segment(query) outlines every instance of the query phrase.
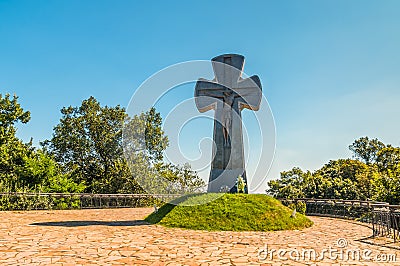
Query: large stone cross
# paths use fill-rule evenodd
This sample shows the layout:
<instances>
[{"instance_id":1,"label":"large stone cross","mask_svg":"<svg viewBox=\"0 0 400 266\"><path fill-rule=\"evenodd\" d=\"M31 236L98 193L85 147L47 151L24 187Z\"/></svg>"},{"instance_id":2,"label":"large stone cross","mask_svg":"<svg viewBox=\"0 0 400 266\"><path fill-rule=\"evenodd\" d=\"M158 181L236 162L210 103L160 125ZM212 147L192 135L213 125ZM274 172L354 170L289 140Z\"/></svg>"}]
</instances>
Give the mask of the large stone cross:
<instances>
[{"instance_id":1,"label":"large stone cross","mask_svg":"<svg viewBox=\"0 0 400 266\"><path fill-rule=\"evenodd\" d=\"M245 79L242 78L242 72L244 65L244 56L235 54L224 54L216 57L212 59L212 64L215 77L213 80L199 79L196 84L195 91L195 100L197 107L200 112L205 112L209 110L215 110L213 139L215 144L213 147L213 157L212 161L208 187L208 192L218 192L225 191L236 192L236 182L239 175L242 176L246 184L245 192L248 192L247 181L244 160L244 153L242 127L241 110L245 108L253 110L258 110L260 105L262 94L262 89L260 79L255 75Z\"/></svg>"}]
</instances>

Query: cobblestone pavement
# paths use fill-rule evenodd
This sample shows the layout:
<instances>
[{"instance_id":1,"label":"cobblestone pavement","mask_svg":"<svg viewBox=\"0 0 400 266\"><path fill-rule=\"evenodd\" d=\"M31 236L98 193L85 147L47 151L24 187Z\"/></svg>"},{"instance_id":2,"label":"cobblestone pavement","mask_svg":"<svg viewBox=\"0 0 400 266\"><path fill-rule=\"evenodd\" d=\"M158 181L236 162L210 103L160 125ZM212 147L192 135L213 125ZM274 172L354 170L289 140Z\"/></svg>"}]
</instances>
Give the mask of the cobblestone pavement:
<instances>
[{"instance_id":1,"label":"cobblestone pavement","mask_svg":"<svg viewBox=\"0 0 400 266\"><path fill-rule=\"evenodd\" d=\"M386 247L385 239L372 240L368 238L371 234L371 229L363 224L339 219L312 217L315 226L303 230L274 232L213 232L173 229L144 223L142 219L154 209L150 208L138 208L136 209L117 209L52 211L0 212L0 265L139 265L340 265L400 265L400 262L394 262L393 254L400 261L400 251L397 246ZM364 251L370 257L371 261L356 259L359 253L361 257ZM392 261L379 264L378 259ZM281 249L280 253L271 249ZM311 260L315 254L316 261Z\"/></svg>"}]
</instances>

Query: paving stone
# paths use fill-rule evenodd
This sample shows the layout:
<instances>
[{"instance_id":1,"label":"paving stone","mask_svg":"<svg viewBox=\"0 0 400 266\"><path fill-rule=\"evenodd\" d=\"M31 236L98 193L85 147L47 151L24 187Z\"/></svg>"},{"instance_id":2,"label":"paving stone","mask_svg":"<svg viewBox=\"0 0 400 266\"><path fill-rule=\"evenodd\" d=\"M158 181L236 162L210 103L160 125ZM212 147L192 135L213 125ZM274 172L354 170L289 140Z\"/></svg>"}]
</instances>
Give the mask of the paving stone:
<instances>
[{"instance_id":1,"label":"paving stone","mask_svg":"<svg viewBox=\"0 0 400 266\"><path fill-rule=\"evenodd\" d=\"M318 217L309 217L315 222L313 227L302 230L275 232L212 232L177 229L141 223L133 225L118 225L117 221L122 222L140 220L153 211L152 207L131 209L87 210L8 212L1 212L0 229L0 265L311 265L400 265L400 245L387 238L370 238L372 230L365 224L347 220ZM319 252L330 247L337 248L337 241L340 237L346 239L348 244L347 249L371 250L373 256L381 254L395 254L397 262L380 263L373 261L338 260L326 258L316 261L279 258L276 253L272 258L260 256L260 250L265 249L269 251L283 249L289 251L293 250L312 249Z\"/></svg>"}]
</instances>

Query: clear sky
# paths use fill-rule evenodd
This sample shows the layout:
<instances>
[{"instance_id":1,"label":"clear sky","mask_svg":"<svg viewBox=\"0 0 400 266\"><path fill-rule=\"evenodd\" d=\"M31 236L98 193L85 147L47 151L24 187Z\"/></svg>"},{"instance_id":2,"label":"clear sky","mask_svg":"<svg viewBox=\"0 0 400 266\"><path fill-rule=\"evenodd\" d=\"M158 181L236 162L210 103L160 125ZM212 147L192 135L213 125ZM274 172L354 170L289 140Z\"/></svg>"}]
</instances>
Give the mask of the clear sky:
<instances>
[{"instance_id":1,"label":"clear sky","mask_svg":"<svg viewBox=\"0 0 400 266\"><path fill-rule=\"evenodd\" d=\"M245 73L259 75L263 84L263 91L274 114L276 126L276 155L269 178L276 178L280 171L299 166L305 169L316 169L331 159L351 157L347 147L358 137L368 135L396 146L400 146L400 0L350 0L322 1L318 0L236 1L0 1L0 93L16 93L25 109L30 110L32 118L28 125L19 126L18 135L26 141L33 137L35 143L51 137L52 129L59 121L61 107L78 104L93 94L103 105L127 105L135 89L152 74L169 65L190 60L206 60L223 53L239 53L246 57Z\"/></svg>"}]
</instances>

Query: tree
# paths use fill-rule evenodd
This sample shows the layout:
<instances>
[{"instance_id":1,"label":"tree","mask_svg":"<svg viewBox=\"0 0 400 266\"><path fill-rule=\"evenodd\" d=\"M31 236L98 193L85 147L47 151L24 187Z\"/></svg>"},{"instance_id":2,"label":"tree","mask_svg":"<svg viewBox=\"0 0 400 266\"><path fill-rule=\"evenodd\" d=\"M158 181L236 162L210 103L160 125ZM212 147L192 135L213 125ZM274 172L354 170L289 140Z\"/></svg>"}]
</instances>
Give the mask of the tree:
<instances>
[{"instance_id":1,"label":"tree","mask_svg":"<svg viewBox=\"0 0 400 266\"><path fill-rule=\"evenodd\" d=\"M152 108L144 114L146 123L145 128L145 146L149 157L152 162L157 162L163 160L163 151L167 148L168 144L168 138L164 135L164 131L162 129L162 119L160 113L156 112L156 110L153 106Z\"/></svg>"},{"instance_id":2,"label":"tree","mask_svg":"<svg viewBox=\"0 0 400 266\"><path fill-rule=\"evenodd\" d=\"M362 200L371 198L372 178L371 179L372 172L377 170L357 160L345 159L340 159L338 160L332 160L326 164L320 169L315 172L315 175L321 175L325 179L329 180L330 185L327 189L325 196L331 198L354 199Z\"/></svg>"},{"instance_id":3,"label":"tree","mask_svg":"<svg viewBox=\"0 0 400 266\"><path fill-rule=\"evenodd\" d=\"M31 151L28 144L23 143L15 136L16 132L15 124L19 122L26 123L30 120L30 114L28 111L24 111L18 102L18 98L15 94L12 99L8 93L4 97L0 93L0 177L3 188L6 187L10 190L14 190L19 186L18 173L20 167L23 167L26 156Z\"/></svg>"},{"instance_id":4,"label":"tree","mask_svg":"<svg viewBox=\"0 0 400 266\"><path fill-rule=\"evenodd\" d=\"M62 166L64 173L68 173L75 181L79 183L83 182L87 185L86 192L98 193L103 192L114 193L118 191L122 185L117 180L120 175L124 176L129 172L124 161L122 148L121 145L123 121L127 116L124 109L119 106L113 107L101 107L99 102L93 96L82 102L81 107L65 107L61 109L62 117L59 124L54 128L54 132L51 139L42 143L48 153L52 154L55 158Z\"/></svg>"},{"instance_id":5,"label":"tree","mask_svg":"<svg viewBox=\"0 0 400 266\"><path fill-rule=\"evenodd\" d=\"M148 161L150 165L154 166L163 160L163 152L168 146L168 138L162 129L162 119L160 113L159 114L153 106L149 111L130 117L126 117L124 123L122 144L126 157L142 155Z\"/></svg>"},{"instance_id":6,"label":"tree","mask_svg":"<svg viewBox=\"0 0 400 266\"><path fill-rule=\"evenodd\" d=\"M40 150L37 150L28 157L25 158L24 166L20 168L19 174L19 178L24 186L31 188L35 188L35 190L40 192L75 193L83 192L85 188L83 183L79 184L74 182L68 175L61 173L59 166L53 159L50 155L47 154Z\"/></svg>"},{"instance_id":7,"label":"tree","mask_svg":"<svg viewBox=\"0 0 400 266\"><path fill-rule=\"evenodd\" d=\"M156 165L157 173L166 180L166 189L167 193L174 194L182 194L200 192L203 187L205 186L205 182L198 176L196 172L192 170L190 164L186 163L182 165L175 165L168 163L160 163Z\"/></svg>"},{"instance_id":8,"label":"tree","mask_svg":"<svg viewBox=\"0 0 400 266\"><path fill-rule=\"evenodd\" d=\"M146 192L154 194L172 194L197 192L205 185L203 180L199 178L196 172L192 170L189 164L179 165L175 165L162 161L162 153L168 145L168 139L164 134L161 127L162 121L160 114L156 112L152 107L148 112L133 116L125 121L123 136L123 142L124 154L130 169L135 179Z\"/></svg>"},{"instance_id":9,"label":"tree","mask_svg":"<svg viewBox=\"0 0 400 266\"><path fill-rule=\"evenodd\" d=\"M280 179L276 180L272 180L268 182L269 189L267 191L268 193L277 198L285 198L289 199L306 197L303 190L304 186L304 178L309 172L303 172L299 167L295 167L290 170L282 172L280 174Z\"/></svg>"},{"instance_id":10,"label":"tree","mask_svg":"<svg viewBox=\"0 0 400 266\"><path fill-rule=\"evenodd\" d=\"M367 164L374 163L376 160L378 152L385 147L385 145L377 139L371 139L371 140L367 137L362 137L354 141L349 147L350 150L354 153L354 157L357 158L362 159Z\"/></svg>"},{"instance_id":11,"label":"tree","mask_svg":"<svg viewBox=\"0 0 400 266\"><path fill-rule=\"evenodd\" d=\"M189 166L176 166L162 162L163 152L168 144L168 139L163 132L161 115L153 108L146 112L129 117L124 109L119 106L111 107L103 107L93 96L83 101L81 107L66 107L61 110L62 116L60 123L56 126L51 140L42 143L48 153L54 155L55 159L62 165L64 172L68 174L77 182L87 184L86 192L97 193L140 193L144 192L157 193L163 193L189 191L195 189L199 182L197 174L191 170ZM163 179L159 177L168 177Z\"/></svg>"},{"instance_id":12,"label":"tree","mask_svg":"<svg viewBox=\"0 0 400 266\"><path fill-rule=\"evenodd\" d=\"M388 170L395 171L400 168L400 148L398 147L393 147L389 145L388 146L382 149L378 152L376 162L380 172L385 172Z\"/></svg>"},{"instance_id":13,"label":"tree","mask_svg":"<svg viewBox=\"0 0 400 266\"><path fill-rule=\"evenodd\" d=\"M17 190L22 184L19 174L20 174L21 170L25 165L26 158L28 158L33 151L31 148L29 143L25 144L15 136L16 132L15 124L19 122L26 123L30 120L30 114L28 111L24 111L18 102L18 98L15 94L12 99L8 93L3 97L0 93L0 170L0 177L2 185L2 190L13 191Z\"/></svg>"},{"instance_id":14,"label":"tree","mask_svg":"<svg viewBox=\"0 0 400 266\"><path fill-rule=\"evenodd\" d=\"M384 172L382 172L375 176L375 182L374 195L373 200L387 202L393 205L397 205L400 204L400 167L395 170L388 169Z\"/></svg>"},{"instance_id":15,"label":"tree","mask_svg":"<svg viewBox=\"0 0 400 266\"><path fill-rule=\"evenodd\" d=\"M312 173L308 171L307 174L304 179L303 187L302 191L304 195L304 197L309 198L329 198L330 193L331 193L330 189L332 185L332 181L318 174Z\"/></svg>"},{"instance_id":16,"label":"tree","mask_svg":"<svg viewBox=\"0 0 400 266\"><path fill-rule=\"evenodd\" d=\"M26 124L30 119L30 111L24 111L18 102L18 98L15 94L11 100L9 93L3 97L1 93L0 95L0 144L4 144L6 140L5 137L15 137L16 130L14 126L15 123L20 122Z\"/></svg>"},{"instance_id":17,"label":"tree","mask_svg":"<svg viewBox=\"0 0 400 266\"><path fill-rule=\"evenodd\" d=\"M26 123L30 120L30 111L24 111L18 102L18 97L14 95L13 100L8 93L3 98L0 93L0 188L1 192L32 191L36 191L45 192L49 191L56 192L82 192L83 186L75 183L65 175L62 175L57 163L50 156L43 153L43 152L32 147L32 143L24 143L15 136L16 131L15 124L19 122Z\"/></svg>"},{"instance_id":18,"label":"tree","mask_svg":"<svg viewBox=\"0 0 400 266\"><path fill-rule=\"evenodd\" d=\"M268 181L268 192L277 198L294 198L298 197L317 198L330 198L356 200L369 200L384 201L394 204L400 203L400 148L384 144L375 138L371 140L366 136L355 141L349 148L354 151L356 157L361 158L365 163L358 160L346 159L331 160L319 169L313 172L305 172L295 166L292 170L281 172L280 179Z\"/></svg>"},{"instance_id":19,"label":"tree","mask_svg":"<svg viewBox=\"0 0 400 266\"><path fill-rule=\"evenodd\" d=\"M269 189L266 191L274 196L280 198L332 198L365 200L373 198L374 182L374 176L377 172L376 168L367 165L357 160L344 159L330 161L321 168L312 173L310 171L304 172L299 168L295 167L291 170L282 172L279 180L273 180L268 182Z\"/></svg>"}]
</instances>

